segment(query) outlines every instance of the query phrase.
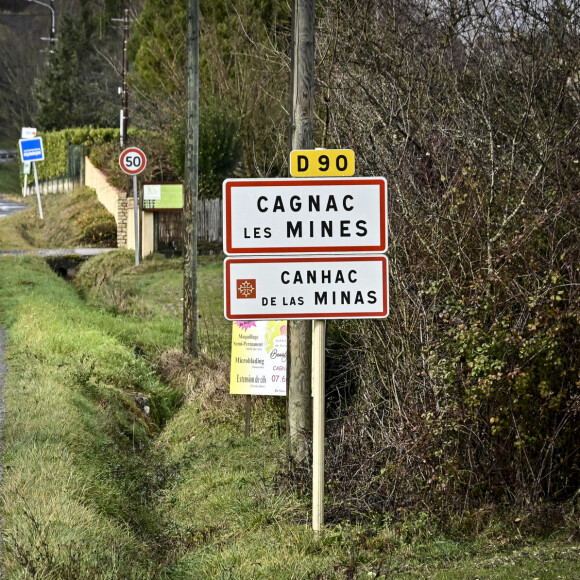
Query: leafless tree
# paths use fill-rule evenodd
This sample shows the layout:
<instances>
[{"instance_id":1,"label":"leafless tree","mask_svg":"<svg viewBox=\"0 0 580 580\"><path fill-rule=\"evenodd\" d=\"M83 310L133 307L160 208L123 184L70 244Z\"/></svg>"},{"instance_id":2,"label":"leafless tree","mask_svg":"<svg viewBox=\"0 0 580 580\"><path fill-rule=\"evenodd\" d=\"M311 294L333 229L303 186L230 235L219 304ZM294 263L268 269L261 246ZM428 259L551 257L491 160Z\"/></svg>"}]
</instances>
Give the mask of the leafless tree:
<instances>
[{"instance_id":1,"label":"leafless tree","mask_svg":"<svg viewBox=\"0 0 580 580\"><path fill-rule=\"evenodd\" d=\"M549 3L520 0L505 2L363 0L326 3L318 22L318 87L319 139L324 145L354 148L360 174L388 176L390 195L389 203L392 315L385 323L338 324L335 338L340 360L333 361L336 427L332 432L331 470L337 481L336 510L399 505L410 498L438 498L430 504L467 508L500 498L529 502L549 497L565 498L576 491L580 478L576 463L580 452L573 424L579 410L576 370L578 362L578 273L573 264L579 255L578 61L579 43L578 3L571 0Z\"/></svg>"}]
</instances>

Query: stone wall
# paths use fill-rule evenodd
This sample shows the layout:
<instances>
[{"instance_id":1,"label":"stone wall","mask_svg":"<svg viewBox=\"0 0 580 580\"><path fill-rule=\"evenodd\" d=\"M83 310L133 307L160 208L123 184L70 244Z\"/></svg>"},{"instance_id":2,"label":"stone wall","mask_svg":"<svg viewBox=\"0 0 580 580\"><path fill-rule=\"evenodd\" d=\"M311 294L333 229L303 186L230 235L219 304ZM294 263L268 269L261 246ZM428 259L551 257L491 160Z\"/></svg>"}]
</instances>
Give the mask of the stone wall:
<instances>
[{"instance_id":1,"label":"stone wall","mask_svg":"<svg viewBox=\"0 0 580 580\"><path fill-rule=\"evenodd\" d=\"M122 190L108 183L105 174L94 166L87 156L85 162L85 185L96 190L98 199L115 218L117 226L117 244L119 248L135 249L135 238L133 193ZM222 229L223 211L221 198L210 200L198 200L197 211L198 242L204 243L221 241L223 236ZM155 221L154 212L148 211L141 211L139 216L141 233L140 237L141 255L146 256L152 254L155 250ZM181 235L178 245L182 247Z\"/></svg>"},{"instance_id":2,"label":"stone wall","mask_svg":"<svg viewBox=\"0 0 580 580\"><path fill-rule=\"evenodd\" d=\"M123 198L119 196L118 200L117 219L116 217L117 225L117 246L120 248L128 248L128 201L127 197Z\"/></svg>"},{"instance_id":3,"label":"stone wall","mask_svg":"<svg viewBox=\"0 0 580 580\"><path fill-rule=\"evenodd\" d=\"M92 188L96 191L98 199L114 217L117 225L117 246L120 248L128 248L128 193L108 183L105 174L94 166L87 156L85 159L85 185Z\"/></svg>"}]
</instances>

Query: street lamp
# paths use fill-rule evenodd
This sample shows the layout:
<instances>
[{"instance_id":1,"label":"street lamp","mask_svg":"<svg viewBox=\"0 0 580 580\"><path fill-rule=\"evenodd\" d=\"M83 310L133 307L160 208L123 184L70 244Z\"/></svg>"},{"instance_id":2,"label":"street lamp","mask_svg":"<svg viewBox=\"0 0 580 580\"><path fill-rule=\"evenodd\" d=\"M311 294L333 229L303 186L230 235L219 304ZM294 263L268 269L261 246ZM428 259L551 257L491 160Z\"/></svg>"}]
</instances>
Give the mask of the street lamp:
<instances>
[{"instance_id":1,"label":"street lamp","mask_svg":"<svg viewBox=\"0 0 580 580\"><path fill-rule=\"evenodd\" d=\"M43 6L51 10L51 14L52 18L51 22L50 39L49 37L50 45L50 54L54 53L53 49L53 45L55 41L55 12L52 6L52 0L51 1L51 5L45 3L38 0L27 0L28 2L32 2L39 5Z\"/></svg>"}]
</instances>

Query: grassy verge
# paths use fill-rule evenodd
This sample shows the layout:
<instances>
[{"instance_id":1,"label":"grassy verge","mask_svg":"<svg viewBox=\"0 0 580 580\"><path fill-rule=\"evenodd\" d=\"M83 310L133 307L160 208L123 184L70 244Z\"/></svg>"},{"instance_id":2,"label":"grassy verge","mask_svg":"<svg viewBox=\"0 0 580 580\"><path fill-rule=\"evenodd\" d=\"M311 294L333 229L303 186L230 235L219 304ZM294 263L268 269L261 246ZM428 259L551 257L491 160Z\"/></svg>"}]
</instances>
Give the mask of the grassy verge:
<instances>
[{"instance_id":1,"label":"grassy verge","mask_svg":"<svg viewBox=\"0 0 580 580\"><path fill-rule=\"evenodd\" d=\"M29 209L0 220L0 248L5 250L39 248L50 248L84 246L97 247L116 247L116 227L114 219L98 201L94 192L89 188L80 188L69 194L47 195L42 197L44 220L39 217L35 198L18 198L17 201L29 204Z\"/></svg>"},{"instance_id":2,"label":"grassy verge","mask_svg":"<svg viewBox=\"0 0 580 580\"><path fill-rule=\"evenodd\" d=\"M0 250L24 250L33 248L30 242L24 237L22 226L22 217L17 214L0 219ZM24 198L10 195L10 196L5 195L4 198L10 201L14 201L19 203L23 203L30 206L30 208L19 213L36 211L33 208L31 198Z\"/></svg>"},{"instance_id":3,"label":"grassy verge","mask_svg":"<svg viewBox=\"0 0 580 580\"><path fill-rule=\"evenodd\" d=\"M174 396L155 377L150 368L130 349L106 331L108 323L102 312L87 310L73 288L54 275L44 263L28 258L0 259L0 311L9 336L8 364L9 368L5 397L7 409L3 441L5 471L3 483L2 504L5 577L74 578L148 578L154 574L157 558L152 558L149 537L160 534L157 518L153 518L145 497L142 473L146 470L143 455L166 412L166 402ZM151 408L149 415L139 403L139 397L146 397Z\"/></svg>"},{"instance_id":4,"label":"grassy verge","mask_svg":"<svg viewBox=\"0 0 580 580\"><path fill-rule=\"evenodd\" d=\"M201 337L206 356L194 361L179 352L182 280L181 262L153 257L135 269L131 252L120 251L97 257L83 267L76 282L80 292L50 272L42 262L29 258L0 258L0 316L9 338L2 510L4 538L3 563L6 578L89 578L252 579L473 578L490 579L527 578L575 578L580 564L580 547L573 541L580 528L577 515L572 514L562 536L539 541L521 536L514 522L502 522L472 538L442 532L427 514L418 513L401 520L379 513L366 526L331 522L319 537L309 529L309 495L299 495L279 475L285 440L278 438L278 424L283 421L283 400L276 398L253 398L252 437L245 438L243 398L229 396L227 349L231 326L221 320L221 261L203 258L199 276L200 314L208 329ZM146 414L142 398L146 398L151 411Z\"/></svg>"},{"instance_id":5,"label":"grassy verge","mask_svg":"<svg viewBox=\"0 0 580 580\"><path fill-rule=\"evenodd\" d=\"M130 251L120 251L96 257L85 264L74 281L75 285L91 306L105 308L110 312L122 316L122 326L128 337L153 357L164 351L181 346L183 309L182 303L183 291L183 268L181 259L167 259L158 255L145 259L139 267L134 267L134 253ZM231 339L231 324L223 316L223 285L222 258L217 256L199 256L198 302L198 327L200 346L203 353L213 358L228 358Z\"/></svg>"},{"instance_id":6,"label":"grassy verge","mask_svg":"<svg viewBox=\"0 0 580 580\"><path fill-rule=\"evenodd\" d=\"M228 578L317 578L382 577L398 576L419 577L468 577L471 573L486 577L508 578L520 569L523 578L544 566L547 577L567 576L578 563L577 552L566 544L548 544L531 550L512 522L484 532L475 539L459 541L437 531L437 525L423 513L398 522L386 518L378 525L363 527L345 525L329 526L326 535L319 539L308 530L309 498L283 492L274 482L283 454L283 442L276 437L278 423L283 422L282 400L254 400L253 438L242 438L243 410L239 399L228 395L228 364L230 323L224 323L222 315L222 260L202 256L199 280L200 326L211 330L202 334L202 348L213 358L196 364L174 351L162 353L158 363L164 377L189 393L186 402L157 438L156 445L179 476L168 482L161 501L164 510L182 533L189 529L192 546L171 569L171 577ZM182 275L181 262L154 257L137 269L132 266L132 253L100 256L86 265L76 281L90 302L124 314L124 320L150 318L155 313L178 319L181 315ZM557 554L567 554L559 563Z\"/></svg>"}]
</instances>

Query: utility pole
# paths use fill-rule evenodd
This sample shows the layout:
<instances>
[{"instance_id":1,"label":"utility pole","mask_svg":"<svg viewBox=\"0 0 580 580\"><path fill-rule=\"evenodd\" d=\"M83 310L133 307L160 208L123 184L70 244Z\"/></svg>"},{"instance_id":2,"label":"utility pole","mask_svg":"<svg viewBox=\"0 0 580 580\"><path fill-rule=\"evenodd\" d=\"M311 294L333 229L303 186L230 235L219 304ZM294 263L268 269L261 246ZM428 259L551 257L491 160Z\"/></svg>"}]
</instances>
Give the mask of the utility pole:
<instances>
[{"instance_id":1,"label":"utility pole","mask_svg":"<svg viewBox=\"0 0 580 580\"><path fill-rule=\"evenodd\" d=\"M55 18L52 19L52 20L49 39L49 43L50 55L54 54L55 32L56 34L55 27ZM55 14L54 5L54 0L50 0L50 8L52 12L53 16Z\"/></svg>"},{"instance_id":2,"label":"utility pole","mask_svg":"<svg viewBox=\"0 0 580 580\"><path fill-rule=\"evenodd\" d=\"M288 452L291 459L298 463L304 463L308 457L308 440L312 432L312 385L311 381L312 324L310 320L289 320L288 343L287 418ZM294 0L293 10L292 35L293 48L292 57L292 92L291 115L292 149L313 149L314 91L314 65L315 61L314 42L315 0Z\"/></svg>"},{"instance_id":3,"label":"utility pole","mask_svg":"<svg viewBox=\"0 0 580 580\"><path fill-rule=\"evenodd\" d=\"M197 207L198 185L199 129L199 0L187 0L187 15L186 42L187 52L186 75L187 92L186 97L186 140L184 194L184 281L183 326L183 351L196 357L198 353L197 294Z\"/></svg>"},{"instance_id":4,"label":"utility pole","mask_svg":"<svg viewBox=\"0 0 580 580\"><path fill-rule=\"evenodd\" d=\"M123 22L123 47L122 70L122 87L118 88L122 98L122 104L120 112L120 146L123 147L127 145L127 137L129 117L128 110L128 86L127 82L128 70L128 60L127 47L129 35L130 18L129 17L129 9L125 8L124 11L124 15L123 19L112 18L112 22Z\"/></svg>"},{"instance_id":5,"label":"utility pole","mask_svg":"<svg viewBox=\"0 0 580 580\"><path fill-rule=\"evenodd\" d=\"M128 112L128 89L127 85L128 65L127 47L129 32L129 11L126 7L124 11L123 26L123 59L122 82L122 100L120 142L122 148L127 144L127 132L129 119Z\"/></svg>"}]
</instances>

